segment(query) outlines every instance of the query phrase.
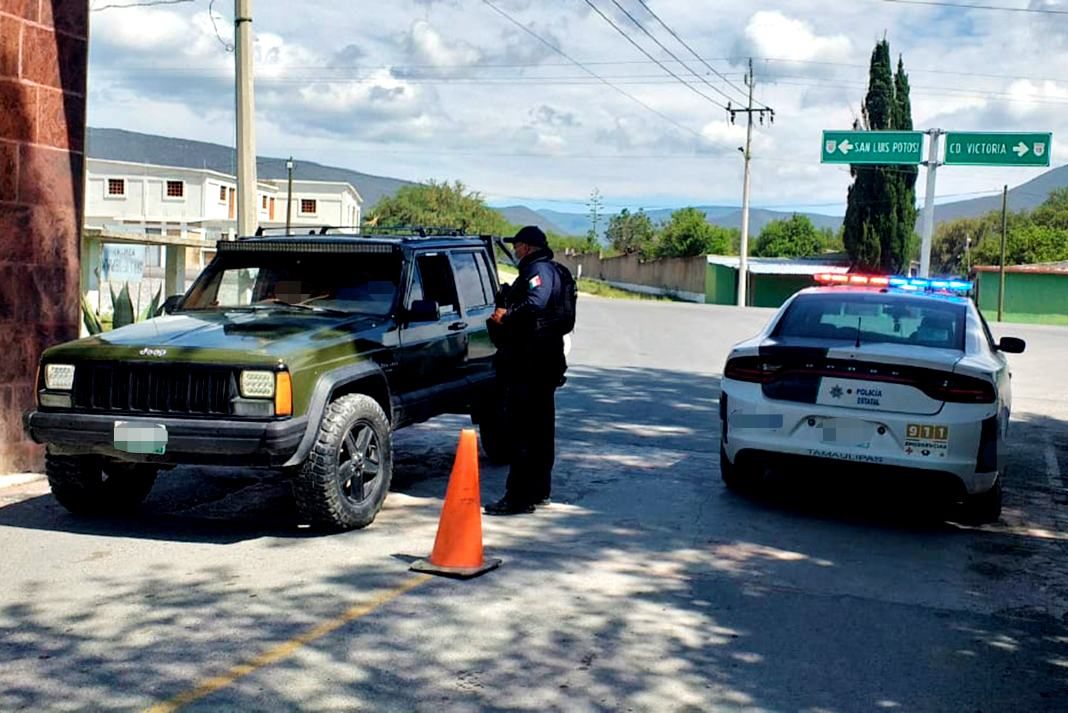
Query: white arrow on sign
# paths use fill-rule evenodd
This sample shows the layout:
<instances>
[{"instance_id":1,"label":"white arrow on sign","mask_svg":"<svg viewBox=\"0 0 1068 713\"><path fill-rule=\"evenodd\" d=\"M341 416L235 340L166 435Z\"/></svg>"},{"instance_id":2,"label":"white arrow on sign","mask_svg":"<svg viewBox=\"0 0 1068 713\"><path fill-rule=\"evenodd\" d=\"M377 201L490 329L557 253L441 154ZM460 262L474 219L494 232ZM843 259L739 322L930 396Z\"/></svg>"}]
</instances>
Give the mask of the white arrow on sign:
<instances>
[{"instance_id":1,"label":"white arrow on sign","mask_svg":"<svg viewBox=\"0 0 1068 713\"><path fill-rule=\"evenodd\" d=\"M839 148L843 154L847 154L854 146L846 139L840 143Z\"/></svg>"},{"instance_id":2,"label":"white arrow on sign","mask_svg":"<svg viewBox=\"0 0 1068 713\"><path fill-rule=\"evenodd\" d=\"M1012 149L1013 152L1017 153L1018 157L1022 158L1029 150L1028 146L1023 142L1021 141L1017 146Z\"/></svg>"}]
</instances>

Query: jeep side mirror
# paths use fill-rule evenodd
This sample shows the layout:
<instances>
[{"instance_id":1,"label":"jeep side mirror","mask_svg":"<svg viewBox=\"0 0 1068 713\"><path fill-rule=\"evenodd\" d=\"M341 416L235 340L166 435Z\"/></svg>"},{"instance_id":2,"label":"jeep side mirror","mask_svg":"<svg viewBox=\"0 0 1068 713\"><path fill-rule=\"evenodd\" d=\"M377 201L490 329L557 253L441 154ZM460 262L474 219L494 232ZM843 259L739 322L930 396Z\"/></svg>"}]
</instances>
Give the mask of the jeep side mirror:
<instances>
[{"instance_id":1,"label":"jeep side mirror","mask_svg":"<svg viewBox=\"0 0 1068 713\"><path fill-rule=\"evenodd\" d=\"M408 309L404 312L407 322L427 322L438 321L440 318L440 309L438 303L432 300L417 300L412 302Z\"/></svg>"},{"instance_id":2,"label":"jeep side mirror","mask_svg":"<svg viewBox=\"0 0 1068 713\"><path fill-rule=\"evenodd\" d=\"M1016 354L1024 352L1027 343L1022 339L1013 337L1002 337L998 345L998 349L1003 352Z\"/></svg>"},{"instance_id":3,"label":"jeep side mirror","mask_svg":"<svg viewBox=\"0 0 1068 713\"><path fill-rule=\"evenodd\" d=\"M159 309L156 316L174 313L185 295L172 295L167 297Z\"/></svg>"}]
</instances>

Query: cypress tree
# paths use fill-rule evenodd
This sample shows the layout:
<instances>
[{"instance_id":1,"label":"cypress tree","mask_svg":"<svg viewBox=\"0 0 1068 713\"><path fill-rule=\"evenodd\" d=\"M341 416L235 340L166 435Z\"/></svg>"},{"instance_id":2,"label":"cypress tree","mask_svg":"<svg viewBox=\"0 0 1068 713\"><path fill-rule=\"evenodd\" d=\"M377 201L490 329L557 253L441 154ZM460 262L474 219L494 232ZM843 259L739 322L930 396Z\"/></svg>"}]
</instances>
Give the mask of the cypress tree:
<instances>
[{"instance_id":1,"label":"cypress tree","mask_svg":"<svg viewBox=\"0 0 1068 713\"><path fill-rule=\"evenodd\" d=\"M862 270L879 270L887 272L900 272L907 265L915 216L915 197L916 168L878 165L851 165L851 171L854 181L848 192L843 241L855 268ZM911 130L912 126L908 79L900 58L896 77L892 71L889 43L884 39L876 44L871 57L868 90L862 111L864 128L871 131L894 130Z\"/></svg>"},{"instance_id":2,"label":"cypress tree","mask_svg":"<svg viewBox=\"0 0 1068 713\"><path fill-rule=\"evenodd\" d=\"M906 269L911 258L914 230L917 217L915 190L918 174L918 167L914 165L897 166L897 181L895 201L896 206L894 240L890 246L889 261L884 248L884 266L888 271L900 273ZM912 131L913 127L908 76L904 70L903 60L900 56L894 79L894 115L892 126L893 130Z\"/></svg>"}]
</instances>

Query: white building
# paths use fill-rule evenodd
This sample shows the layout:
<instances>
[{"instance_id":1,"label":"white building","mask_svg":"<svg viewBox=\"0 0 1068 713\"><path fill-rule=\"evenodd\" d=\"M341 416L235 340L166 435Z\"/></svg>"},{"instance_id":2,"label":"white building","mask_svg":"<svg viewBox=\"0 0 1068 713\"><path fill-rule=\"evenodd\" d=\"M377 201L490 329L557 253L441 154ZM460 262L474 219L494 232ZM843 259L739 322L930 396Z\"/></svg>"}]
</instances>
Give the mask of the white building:
<instances>
[{"instance_id":1,"label":"white building","mask_svg":"<svg viewBox=\"0 0 1068 713\"><path fill-rule=\"evenodd\" d=\"M87 158L86 168L84 224L89 233L137 233L145 239L145 269L165 268L170 263L167 294L184 289L185 270L199 272L213 254L216 240L236 238L237 184L235 176L207 169L196 169ZM292 232L297 233L326 226L357 228L360 224L362 199L351 183L295 180L292 186L293 213L288 213L288 180L259 180L257 188L258 224L265 228L284 228L289 218ZM101 249L87 242L83 247L83 292L97 291ZM191 242L201 247L189 248Z\"/></svg>"}]
</instances>

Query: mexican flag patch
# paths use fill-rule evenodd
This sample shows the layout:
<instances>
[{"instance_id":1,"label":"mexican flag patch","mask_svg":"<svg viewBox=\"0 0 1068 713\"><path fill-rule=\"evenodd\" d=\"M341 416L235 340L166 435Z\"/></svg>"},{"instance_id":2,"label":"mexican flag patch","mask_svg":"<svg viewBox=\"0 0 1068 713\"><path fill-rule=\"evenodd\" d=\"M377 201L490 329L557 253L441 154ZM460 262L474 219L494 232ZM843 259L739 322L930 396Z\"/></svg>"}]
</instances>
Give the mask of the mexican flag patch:
<instances>
[{"instance_id":1,"label":"mexican flag patch","mask_svg":"<svg viewBox=\"0 0 1068 713\"><path fill-rule=\"evenodd\" d=\"M540 276L536 275L529 280L529 287L532 291L537 288L542 284Z\"/></svg>"}]
</instances>

